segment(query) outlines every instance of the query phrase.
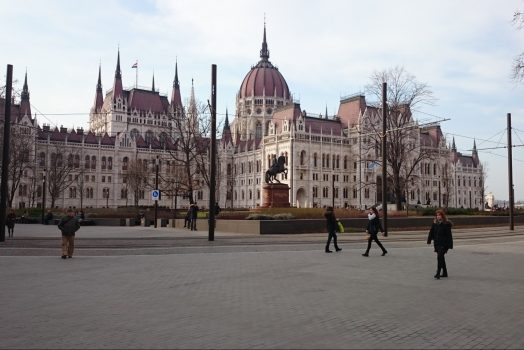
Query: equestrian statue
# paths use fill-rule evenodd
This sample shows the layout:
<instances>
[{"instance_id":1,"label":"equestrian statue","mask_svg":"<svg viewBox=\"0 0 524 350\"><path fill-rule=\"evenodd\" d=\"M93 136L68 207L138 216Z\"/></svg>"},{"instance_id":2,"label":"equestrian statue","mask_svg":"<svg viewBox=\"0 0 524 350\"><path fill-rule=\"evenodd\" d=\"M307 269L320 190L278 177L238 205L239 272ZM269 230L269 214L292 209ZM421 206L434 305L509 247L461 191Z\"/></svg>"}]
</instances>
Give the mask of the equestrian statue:
<instances>
[{"instance_id":1,"label":"equestrian statue","mask_svg":"<svg viewBox=\"0 0 524 350\"><path fill-rule=\"evenodd\" d=\"M283 156L279 156L278 159L274 159L273 163L269 169L265 172L265 182L269 184L269 183L273 183L275 181L279 183L281 182L276 178L279 173L283 173L287 176L287 168L285 168L285 157Z\"/></svg>"}]
</instances>

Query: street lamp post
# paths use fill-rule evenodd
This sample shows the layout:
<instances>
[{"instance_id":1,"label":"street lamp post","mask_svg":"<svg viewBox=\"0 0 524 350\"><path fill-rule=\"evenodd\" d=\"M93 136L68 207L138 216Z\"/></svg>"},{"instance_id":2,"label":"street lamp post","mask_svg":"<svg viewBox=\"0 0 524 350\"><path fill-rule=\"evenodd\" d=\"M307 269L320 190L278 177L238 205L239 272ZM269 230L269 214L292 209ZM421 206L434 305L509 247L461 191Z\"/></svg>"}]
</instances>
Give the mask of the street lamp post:
<instances>
[{"instance_id":1,"label":"street lamp post","mask_svg":"<svg viewBox=\"0 0 524 350\"><path fill-rule=\"evenodd\" d=\"M108 208L109 191L109 188L104 188L104 195L106 199L106 208Z\"/></svg>"},{"instance_id":2,"label":"street lamp post","mask_svg":"<svg viewBox=\"0 0 524 350\"><path fill-rule=\"evenodd\" d=\"M157 154L155 162L155 171L156 175L155 176L155 190L158 190L158 186L159 170L159 159ZM154 208L155 213L154 222L154 228L157 228L158 206L158 199L156 199L155 202Z\"/></svg>"},{"instance_id":3,"label":"street lamp post","mask_svg":"<svg viewBox=\"0 0 524 350\"><path fill-rule=\"evenodd\" d=\"M45 216L46 198L46 171L45 167L43 172L42 193L42 207L41 220L42 224L45 224Z\"/></svg>"}]
</instances>

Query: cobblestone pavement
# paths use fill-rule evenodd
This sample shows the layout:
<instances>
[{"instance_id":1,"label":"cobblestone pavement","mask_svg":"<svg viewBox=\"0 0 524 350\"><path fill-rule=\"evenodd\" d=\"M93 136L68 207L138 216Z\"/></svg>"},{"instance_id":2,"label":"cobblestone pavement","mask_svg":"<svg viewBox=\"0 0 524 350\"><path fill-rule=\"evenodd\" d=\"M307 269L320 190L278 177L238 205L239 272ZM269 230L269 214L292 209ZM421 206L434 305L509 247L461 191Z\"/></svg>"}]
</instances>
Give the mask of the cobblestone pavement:
<instances>
[{"instance_id":1,"label":"cobblestone pavement","mask_svg":"<svg viewBox=\"0 0 524 350\"><path fill-rule=\"evenodd\" d=\"M207 233L168 229L128 228L83 228L79 231L77 253L73 259L60 260L56 227L17 225L14 238L0 244L0 349L25 348L110 348L305 348L399 348L524 349L524 272L524 227L517 227L514 233L504 228L455 230L455 248L446 255L450 277L435 280L436 256L425 243L425 232L393 233L382 241L390 253L383 257L374 245L369 258L361 257L365 244L361 236L341 235L342 252L329 254L322 252L326 234L278 236L231 235L217 232L214 242L207 242Z\"/></svg>"}]
</instances>

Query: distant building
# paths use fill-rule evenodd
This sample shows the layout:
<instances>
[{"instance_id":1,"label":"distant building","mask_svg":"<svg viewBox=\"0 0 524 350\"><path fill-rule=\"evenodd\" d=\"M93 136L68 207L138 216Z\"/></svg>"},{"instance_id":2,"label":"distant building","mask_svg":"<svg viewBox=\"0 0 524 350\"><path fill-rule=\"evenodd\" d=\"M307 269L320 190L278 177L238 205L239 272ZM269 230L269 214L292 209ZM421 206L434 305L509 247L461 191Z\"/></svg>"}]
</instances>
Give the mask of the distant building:
<instances>
[{"instance_id":1,"label":"distant building","mask_svg":"<svg viewBox=\"0 0 524 350\"><path fill-rule=\"evenodd\" d=\"M365 95L357 94L341 98L337 114L314 115L301 109L299 102L295 100L283 75L271 62L264 28L260 60L250 69L241 83L236 99L236 109L230 122L227 111L221 137L218 141L218 179L216 197L221 208L255 208L261 205L264 174L276 157L285 156L287 175L279 175L279 180L290 186L290 202L292 206L304 208L328 206L366 208L381 202L382 175L380 146L369 137L381 117L381 109L367 102ZM17 192L13 207L42 206L42 186L45 173L49 192L50 170L58 164L71 165L64 182L68 184L54 196L54 207L114 207L130 205L153 205L150 193L157 157L161 178L175 182L182 177L170 153L177 152L182 129L173 123L184 123L185 128L199 128L193 87L187 110L182 104L177 65L170 99L156 91L153 77L151 89L138 87L124 88L120 67L120 56L118 52L113 87L103 94L100 67L94 102L90 114L89 131L39 126L31 115L26 77L20 105L14 108L17 125L31 127L34 132L34 150L31 162L21 181L26 189L35 188L33 200L28 190ZM474 142L471 157L457 152L454 139L450 148L439 125L419 126L406 109L413 130L406 141L414 148L413 156L423 151L429 154L404 181L403 203L411 205L475 208L481 209L484 205L484 173ZM165 193L158 204L165 206L188 206L188 193L160 188ZM207 203L209 190L201 173L197 171L192 179L194 200ZM136 191L131 191L132 177L130 167L138 163L148 177ZM198 139L204 153L210 140ZM46 208L51 204L50 194L46 195Z\"/></svg>"},{"instance_id":2,"label":"distant building","mask_svg":"<svg viewBox=\"0 0 524 350\"><path fill-rule=\"evenodd\" d=\"M493 209L496 203L495 202L495 197L493 193L491 192L490 192L486 194L485 199L485 209Z\"/></svg>"}]
</instances>

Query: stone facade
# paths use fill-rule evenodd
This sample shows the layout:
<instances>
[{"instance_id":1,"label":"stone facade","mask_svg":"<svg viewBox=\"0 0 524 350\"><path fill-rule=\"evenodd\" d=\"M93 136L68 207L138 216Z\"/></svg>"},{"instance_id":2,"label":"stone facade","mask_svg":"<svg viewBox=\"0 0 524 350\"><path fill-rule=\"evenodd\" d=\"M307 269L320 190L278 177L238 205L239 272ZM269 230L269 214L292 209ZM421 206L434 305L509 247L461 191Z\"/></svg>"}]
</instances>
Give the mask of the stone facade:
<instances>
[{"instance_id":1,"label":"stone facade","mask_svg":"<svg viewBox=\"0 0 524 350\"><path fill-rule=\"evenodd\" d=\"M217 185L216 198L221 208L257 208L263 205L264 174L278 156L285 156L287 173L278 175L278 179L289 187L290 206L305 208L330 206L364 208L381 203L381 177L380 146L372 136L381 118L381 109L367 103L365 96L359 94L341 98L338 112L334 115L313 115L301 110L300 103L295 101L282 74L269 60L265 27L260 60L248 73L239 88L234 117L230 124L227 112L218 150ZM157 92L153 83L151 88L123 88L119 53L113 87L103 95L100 68L94 103L90 112L89 131L41 126L31 116L26 78L20 104L13 112L18 115L15 127L30 127L35 141L31 159L21 181L22 188L15 197L13 207L41 207L44 174L48 187L53 166L68 163L72 167L65 176L67 184L54 198L54 207L114 207L130 205L154 205L149 191L154 188L157 163L160 177L168 182L181 176L171 155L182 131L173 124L182 121L189 127L199 128L193 88L187 110L182 104L177 66L171 99ZM454 141L449 147L438 124L421 126L411 119L411 132L407 133L406 145L413 146L413 160L422 150L428 154L408 175L402 201L414 206L420 205L483 208L483 168L474 145L472 155L468 157L457 152ZM170 207L188 207L184 191L170 191L160 188L165 193L158 205ZM202 208L208 205L209 191L202 176L194 175L194 199ZM131 162L141 165L146 174L142 187L132 193L129 187ZM51 205L50 193L46 195L46 208Z\"/></svg>"}]
</instances>

